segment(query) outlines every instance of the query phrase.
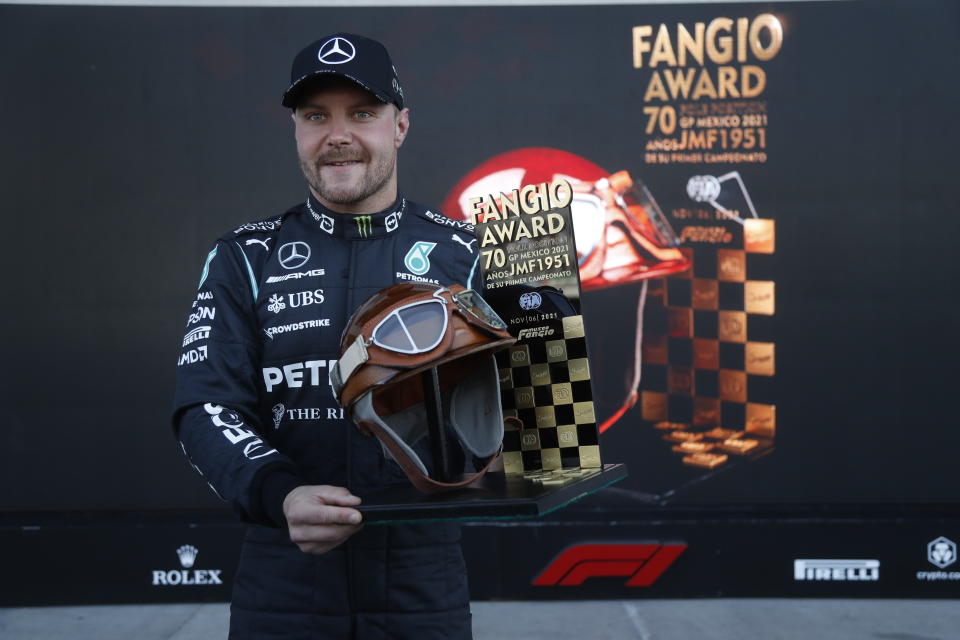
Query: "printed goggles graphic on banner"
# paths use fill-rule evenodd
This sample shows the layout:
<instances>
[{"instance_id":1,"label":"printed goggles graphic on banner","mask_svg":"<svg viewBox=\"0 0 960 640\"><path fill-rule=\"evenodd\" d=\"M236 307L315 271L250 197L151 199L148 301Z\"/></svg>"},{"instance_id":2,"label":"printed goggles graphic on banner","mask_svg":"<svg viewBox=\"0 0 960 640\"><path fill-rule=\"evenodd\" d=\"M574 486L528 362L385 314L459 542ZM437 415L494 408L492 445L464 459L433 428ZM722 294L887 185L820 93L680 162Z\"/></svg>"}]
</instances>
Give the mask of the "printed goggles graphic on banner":
<instances>
[{"instance_id":1,"label":"printed goggles graphic on banner","mask_svg":"<svg viewBox=\"0 0 960 640\"><path fill-rule=\"evenodd\" d=\"M683 261L683 257L670 250L680 245L680 241L666 217L645 185L634 181L627 171L619 171L605 178L592 182L575 182L571 209L577 242L578 261L581 266L599 249L604 249L608 225L619 229L637 253L662 262ZM613 215L608 217L608 209L612 210ZM665 269L657 269L659 274Z\"/></svg>"},{"instance_id":2,"label":"printed goggles graphic on banner","mask_svg":"<svg viewBox=\"0 0 960 640\"><path fill-rule=\"evenodd\" d=\"M394 309L374 326L367 340L361 335L350 345L331 372L331 380L337 395L355 370L370 360L368 349L372 345L397 353L410 355L429 352L440 344L448 330L450 313L456 310L462 315L496 330L506 330L506 324L476 292L469 289L454 293L445 286L434 291L431 299L414 302ZM450 295L449 302L443 295Z\"/></svg>"},{"instance_id":3,"label":"printed goggles graphic on banner","mask_svg":"<svg viewBox=\"0 0 960 640\"><path fill-rule=\"evenodd\" d=\"M718 177L710 175L696 175L689 178L687 184L687 194L694 202L705 202L711 205L726 217L743 225L745 221L733 211L723 206L718 200L723 194L723 183L732 180L737 186L740 192L730 192L734 195L740 195L747 206L752 218L758 218L755 208L744 183L737 170Z\"/></svg>"},{"instance_id":4,"label":"printed goggles graphic on banner","mask_svg":"<svg viewBox=\"0 0 960 640\"><path fill-rule=\"evenodd\" d=\"M606 544L588 543L569 547L557 556L530 584L537 586L580 586L590 577L629 577L625 586L634 587L644 587L652 585L664 572L688 548L685 543L665 544L650 543L644 544Z\"/></svg>"}]
</instances>

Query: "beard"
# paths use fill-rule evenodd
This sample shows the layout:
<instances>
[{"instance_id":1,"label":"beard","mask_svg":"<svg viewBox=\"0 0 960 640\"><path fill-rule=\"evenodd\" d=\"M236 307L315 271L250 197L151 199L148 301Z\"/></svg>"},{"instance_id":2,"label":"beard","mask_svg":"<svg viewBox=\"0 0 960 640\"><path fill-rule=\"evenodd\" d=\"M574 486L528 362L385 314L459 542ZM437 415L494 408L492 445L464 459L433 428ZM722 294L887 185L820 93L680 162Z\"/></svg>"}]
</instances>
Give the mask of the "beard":
<instances>
[{"instance_id":1,"label":"beard","mask_svg":"<svg viewBox=\"0 0 960 640\"><path fill-rule=\"evenodd\" d=\"M339 205L349 206L358 204L386 188L395 172L396 154L387 154L374 161L363 150L348 149L325 153L318 158L310 160L300 157L299 162L301 170L308 184L322 200ZM351 183L327 181L322 178L322 169L326 163L345 161L361 161L364 169L362 175Z\"/></svg>"}]
</instances>

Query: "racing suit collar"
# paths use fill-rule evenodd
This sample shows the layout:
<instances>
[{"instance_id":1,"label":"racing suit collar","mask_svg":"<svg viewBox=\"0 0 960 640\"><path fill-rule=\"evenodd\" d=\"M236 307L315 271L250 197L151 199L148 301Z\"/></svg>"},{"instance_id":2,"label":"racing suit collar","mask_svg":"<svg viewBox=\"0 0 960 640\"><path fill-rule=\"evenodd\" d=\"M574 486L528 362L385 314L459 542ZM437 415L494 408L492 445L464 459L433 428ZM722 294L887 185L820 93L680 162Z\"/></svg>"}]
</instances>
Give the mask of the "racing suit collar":
<instances>
[{"instance_id":1,"label":"racing suit collar","mask_svg":"<svg viewBox=\"0 0 960 640\"><path fill-rule=\"evenodd\" d=\"M332 211L320 203L313 195L309 193L305 208L317 222L322 230L334 236L347 239L365 239L383 237L397 230L406 208L406 202L403 196L398 194L398 198L391 206L380 212L362 215L340 213Z\"/></svg>"}]
</instances>

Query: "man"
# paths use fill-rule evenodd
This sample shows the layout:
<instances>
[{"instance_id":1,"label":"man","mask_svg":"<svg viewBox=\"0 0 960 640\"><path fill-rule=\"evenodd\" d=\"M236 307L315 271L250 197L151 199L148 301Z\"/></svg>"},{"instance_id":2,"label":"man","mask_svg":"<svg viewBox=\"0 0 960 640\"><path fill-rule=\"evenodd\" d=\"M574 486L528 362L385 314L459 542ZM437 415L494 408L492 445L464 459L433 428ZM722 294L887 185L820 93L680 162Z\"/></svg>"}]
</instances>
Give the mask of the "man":
<instances>
[{"instance_id":1,"label":"man","mask_svg":"<svg viewBox=\"0 0 960 640\"><path fill-rule=\"evenodd\" d=\"M174 424L185 454L218 495L230 502L243 520L251 523L234 586L230 638L470 638L469 600L457 526L441 524L363 527L358 507L364 496L390 484L408 482L397 464L385 458L376 442L344 420L331 392L327 373L337 356L341 333L350 314L373 293L396 282L419 281L470 286L478 258L470 224L452 221L402 197L397 187L397 152L409 131L409 112L390 56L379 42L343 32L317 41L296 55L282 104L291 110L300 165L309 189L308 199L279 216L244 224L219 239L207 257L188 324L178 371Z\"/></svg>"}]
</instances>

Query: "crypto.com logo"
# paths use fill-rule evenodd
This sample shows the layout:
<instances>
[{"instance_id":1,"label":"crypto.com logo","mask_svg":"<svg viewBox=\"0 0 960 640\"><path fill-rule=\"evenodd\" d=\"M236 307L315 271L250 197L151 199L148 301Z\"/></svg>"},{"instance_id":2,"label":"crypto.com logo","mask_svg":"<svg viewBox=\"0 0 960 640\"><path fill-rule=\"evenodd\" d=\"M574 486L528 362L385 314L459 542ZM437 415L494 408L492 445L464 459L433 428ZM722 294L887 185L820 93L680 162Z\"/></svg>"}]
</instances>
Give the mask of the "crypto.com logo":
<instances>
[{"instance_id":1,"label":"crypto.com logo","mask_svg":"<svg viewBox=\"0 0 960 640\"><path fill-rule=\"evenodd\" d=\"M687 547L684 543L666 544L608 544L589 543L569 547L557 556L531 583L535 586L579 586L590 577L628 577L626 587L645 587L653 584Z\"/></svg>"}]
</instances>

